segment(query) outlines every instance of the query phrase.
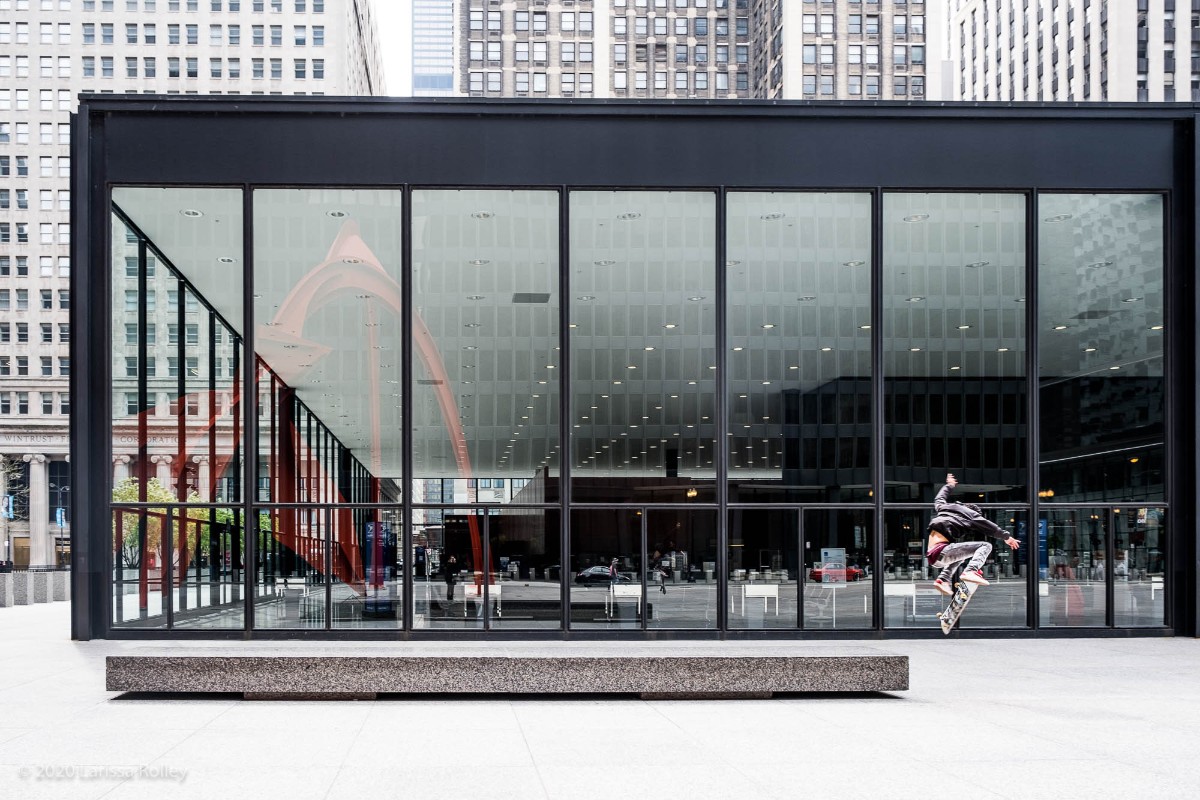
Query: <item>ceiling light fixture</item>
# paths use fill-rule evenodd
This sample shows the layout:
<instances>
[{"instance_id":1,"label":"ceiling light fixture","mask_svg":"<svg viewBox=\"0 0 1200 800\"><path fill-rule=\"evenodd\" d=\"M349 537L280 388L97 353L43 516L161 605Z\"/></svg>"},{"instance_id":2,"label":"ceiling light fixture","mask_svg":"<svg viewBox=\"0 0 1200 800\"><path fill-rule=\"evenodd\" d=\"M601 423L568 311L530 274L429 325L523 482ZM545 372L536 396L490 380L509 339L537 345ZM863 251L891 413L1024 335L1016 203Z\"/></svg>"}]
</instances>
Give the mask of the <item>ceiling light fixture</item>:
<instances>
[{"instance_id":1,"label":"ceiling light fixture","mask_svg":"<svg viewBox=\"0 0 1200 800\"><path fill-rule=\"evenodd\" d=\"M796 299L801 302L810 302L816 300L816 296L801 296Z\"/></svg>"},{"instance_id":2,"label":"ceiling light fixture","mask_svg":"<svg viewBox=\"0 0 1200 800\"><path fill-rule=\"evenodd\" d=\"M1132 303L1140 301L1144 299L1143 297L1136 296L1128 298L1122 300L1123 303Z\"/></svg>"},{"instance_id":3,"label":"ceiling light fixture","mask_svg":"<svg viewBox=\"0 0 1200 800\"><path fill-rule=\"evenodd\" d=\"M183 216L189 218L199 218L204 216L203 212L197 209L188 208L186 209L182 209L179 213Z\"/></svg>"},{"instance_id":4,"label":"ceiling light fixture","mask_svg":"<svg viewBox=\"0 0 1200 800\"><path fill-rule=\"evenodd\" d=\"M687 298L689 301L696 302L701 301L706 298L702 296L691 296Z\"/></svg>"},{"instance_id":5,"label":"ceiling light fixture","mask_svg":"<svg viewBox=\"0 0 1200 800\"><path fill-rule=\"evenodd\" d=\"M472 266L481 266L490 263L490 260L486 259L470 259L467 263Z\"/></svg>"},{"instance_id":6,"label":"ceiling light fixture","mask_svg":"<svg viewBox=\"0 0 1200 800\"><path fill-rule=\"evenodd\" d=\"M740 265L742 262L739 260L726 260L726 266L729 267Z\"/></svg>"},{"instance_id":7,"label":"ceiling light fixture","mask_svg":"<svg viewBox=\"0 0 1200 800\"><path fill-rule=\"evenodd\" d=\"M479 211L471 212L471 217L476 219L483 220L490 219L494 216L493 212L484 210Z\"/></svg>"},{"instance_id":8,"label":"ceiling light fixture","mask_svg":"<svg viewBox=\"0 0 1200 800\"><path fill-rule=\"evenodd\" d=\"M1069 327L1066 325L1058 325L1053 327L1053 330L1058 331L1066 330Z\"/></svg>"},{"instance_id":9,"label":"ceiling light fixture","mask_svg":"<svg viewBox=\"0 0 1200 800\"><path fill-rule=\"evenodd\" d=\"M915 214L903 217L903 222L908 223L916 223L925 221L929 219L929 214Z\"/></svg>"},{"instance_id":10,"label":"ceiling light fixture","mask_svg":"<svg viewBox=\"0 0 1200 800\"><path fill-rule=\"evenodd\" d=\"M237 259L227 256L223 256L216 259L218 263L227 264L231 264L236 263Z\"/></svg>"},{"instance_id":11,"label":"ceiling light fixture","mask_svg":"<svg viewBox=\"0 0 1200 800\"><path fill-rule=\"evenodd\" d=\"M1044 223L1055 224L1064 222L1073 218L1073 215L1069 214L1058 214L1044 219Z\"/></svg>"},{"instance_id":12,"label":"ceiling light fixture","mask_svg":"<svg viewBox=\"0 0 1200 800\"><path fill-rule=\"evenodd\" d=\"M959 330L966 330L971 328L973 326L964 324L965 325L961 325L957 326L958 331Z\"/></svg>"},{"instance_id":13,"label":"ceiling light fixture","mask_svg":"<svg viewBox=\"0 0 1200 800\"><path fill-rule=\"evenodd\" d=\"M856 267L863 266L866 262L863 260L856 260L858 259L842 262L842 265L848 267Z\"/></svg>"},{"instance_id":14,"label":"ceiling light fixture","mask_svg":"<svg viewBox=\"0 0 1200 800\"><path fill-rule=\"evenodd\" d=\"M340 210L331 210L327 212L327 216L337 219L343 218L347 216L347 212Z\"/></svg>"},{"instance_id":15,"label":"ceiling light fixture","mask_svg":"<svg viewBox=\"0 0 1200 800\"><path fill-rule=\"evenodd\" d=\"M977 262L972 262L965 265L966 268L979 268L990 265L991 262L987 261L975 261Z\"/></svg>"},{"instance_id":16,"label":"ceiling light fixture","mask_svg":"<svg viewBox=\"0 0 1200 800\"><path fill-rule=\"evenodd\" d=\"M766 323L761 326L764 329L772 329L776 327L777 326L773 323Z\"/></svg>"},{"instance_id":17,"label":"ceiling light fixture","mask_svg":"<svg viewBox=\"0 0 1200 800\"><path fill-rule=\"evenodd\" d=\"M785 214L782 212L769 212L762 215L761 214L760 219L767 221L771 221L778 220L784 218Z\"/></svg>"},{"instance_id":18,"label":"ceiling light fixture","mask_svg":"<svg viewBox=\"0 0 1200 800\"><path fill-rule=\"evenodd\" d=\"M678 326L674 323L667 323L662 326L662 327L666 329L674 329Z\"/></svg>"},{"instance_id":19,"label":"ceiling light fixture","mask_svg":"<svg viewBox=\"0 0 1200 800\"><path fill-rule=\"evenodd\" d=\"M585 302L592 301L596 299L596 297L591 295L583 295L577 297L577 300Z\"/></svg>"},{"instance_id":20,"label":"ceiling light fixture","mask_svg":"<svg viewBox=\"0 0 1200 800\"><path fill-rule=\"evenodd\" d=\"M925 297L921 296L914 296L906 299L906 302L917 302L925 300Z\"/></svg>"},{"instance_id":21,"label":"ceiling light fixture","mask_svg":"<svg viewBox=\"0 0 1200 800\"><path fill-rule=\"evenodd\" d=\"M477 301L485 299L485 296L479 295L470 295L465 298L470 301Z\"/></svg>"},{"instance_id":22,"label":"ceiling light fixture","mask_svg":"<svg viewBox=\"0 0 1200 800\"><path fill-rule=\"evenodd\" d=\"M629 221L638 219L642 216L640 212L630 211L619 214L616 218L623 221Z\"/></svg>"}]
</instances>

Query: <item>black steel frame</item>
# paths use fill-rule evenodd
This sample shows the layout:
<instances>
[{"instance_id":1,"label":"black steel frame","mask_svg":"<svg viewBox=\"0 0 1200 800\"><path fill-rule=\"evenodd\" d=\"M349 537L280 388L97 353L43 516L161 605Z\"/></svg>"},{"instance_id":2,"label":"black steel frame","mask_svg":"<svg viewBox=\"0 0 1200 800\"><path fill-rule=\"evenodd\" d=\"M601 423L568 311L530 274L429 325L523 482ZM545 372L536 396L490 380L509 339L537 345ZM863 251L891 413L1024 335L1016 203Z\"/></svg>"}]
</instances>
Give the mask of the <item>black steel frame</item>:
<instances>
[{"instance_id":1,"label":"black steel frame","mask_svg":"<svg viewBox=\"0 0 1200 800\"><path fill-rule=\"evenodd\" d=\"M872 292L878 298L883 276L882 203L886 191L1003 191L1026 196L1026 286L1036 287L1037 195L1049 192L1151 192L1165 195L1167 223L1168 429L1171 442L1195 441L1200 415L1196 402L1199 346L1196 229L1199 224L1200 104L1113 104L1084 107L1057 104L949 105L725 102L644 103L635 101L407 101L325 98L248 98L84 95L73 121L72 154L72 327L72 510L73 638L163 636L161 631L118 630L110 624L109 518L111 461L109 194L114 185L241 187L243 194L243 287L253 294L253 189L274 186L404 188L404 229L410 228L412 187L556 189L560 194L560 232L569 226L568 189L659 189L715 191L717 198L717 289L724 298L724 212L727 191L869 191L872 195ZM1167 448L1168 502L1140 504L1170 508L1166 625L1162 628L1050 629L1038 627L1036 570L1028 570L1028 628L964 631L963 636L1197 635L1200 604L1197 576L1200 448ZM727 629L727 548L718 540L718 629L636 632L650 638L924 638L931 631L883 627L883 587L874 581L874 629L821 632ZM735 508L846 508L845 504L730 504L725 449L727 381L724 348L717 347L717 502L687 506L716 511L722 531ZM873 484L883 488L882 303L872 302ZM1029 391L1026 399L1028 504L993 504L1024 511L1035 521L1041 508L1110 508L1120 503L1042 503L1036 495L1038 392ZM560 510L560 552L569 553L568 514L574 508L651 508L646 504L572 504L569 414L560 414L560 503L537 506ZM244 442L258 442L252 304L245 303L242 365ZM325 631L329 638L472 638L480 632L412 630L411 588L400 629ZM253 630L253 571L244 571L246 631L171 631L181 638L293 638L306 630ZM629 633L571 630L568 581L562 575L563 630L488 631L489 638L615 638ZM257 447L243 447L241 505L249 528L257 501ZM882 564L884 512L924 506L889 502L879 490L872 503L848 507L874 513L874 563ZM560 341L568 341L569 247L560 235ZM1026 303L1026 375L1036 377L1037 303ZM411 392L402 396L405 475L411 474ZM403 547L411 553L411 511L417 507L407 491L397 507L404 515ZM559 398L570 409L570 348L563 348ZM403 242L402 291L411 297L411 241ZM670 142L671 148L611 148L612 141ZM401 378L411 386L411 340L404 337ZM723 342L726 330L724 303L717 303L717 337ZM257 537L246 536L246 564L254 564ZM406 302L401 323L411 331L411 310Z\"/></svg>"}]
</instances>

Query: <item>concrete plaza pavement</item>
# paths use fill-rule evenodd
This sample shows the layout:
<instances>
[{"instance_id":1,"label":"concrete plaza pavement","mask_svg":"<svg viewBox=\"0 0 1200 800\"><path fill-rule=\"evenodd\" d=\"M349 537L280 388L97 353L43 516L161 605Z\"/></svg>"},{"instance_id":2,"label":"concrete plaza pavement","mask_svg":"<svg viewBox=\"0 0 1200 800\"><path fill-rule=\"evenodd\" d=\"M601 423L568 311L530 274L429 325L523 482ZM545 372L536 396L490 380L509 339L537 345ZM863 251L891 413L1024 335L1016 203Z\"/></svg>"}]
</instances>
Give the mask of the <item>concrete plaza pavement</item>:
<instances>
[{"instance_id":1,"label":"concrete plaza pavement","mask_svg":"<svg viewBox=\"0 0 1200 800\"><path fill-rule=\"evenodd\" d=\"M336 800L369 796L401 798L773 798L1029 798L1190 797L1200 795L1193 759L1200 750L1200 640L1179 638L1021 639L845 642L910 656L912 689L894 694L785 696L763 701L644 701L627 697L382 699L371 702L250 702L228 696L126 699L104 690L104 656L144 644L69 641L69 603L0 608L0 798L270 798Z\"/></svg>"}]
</instances>

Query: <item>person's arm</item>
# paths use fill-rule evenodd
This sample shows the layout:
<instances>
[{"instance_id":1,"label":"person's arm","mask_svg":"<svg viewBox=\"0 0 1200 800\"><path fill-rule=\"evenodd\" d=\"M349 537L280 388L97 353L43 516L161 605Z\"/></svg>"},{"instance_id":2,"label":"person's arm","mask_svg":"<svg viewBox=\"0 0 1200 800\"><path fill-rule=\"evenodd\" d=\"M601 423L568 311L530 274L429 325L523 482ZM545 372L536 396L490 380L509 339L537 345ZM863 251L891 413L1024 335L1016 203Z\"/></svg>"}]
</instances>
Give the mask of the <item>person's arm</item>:
<instances>
[{"instance_id":1,"label":"person's arm","mask_svg":"<svg viewBox=\"0 0 1200 800\"><path fill-rule=\"evenodd\" d=\"M947 473L946 482L936 495L933 502L935 513L940 512L944 506L950 502L949 497L957 484L957 480L952 473Z\"/></svg>"}]
</instances>

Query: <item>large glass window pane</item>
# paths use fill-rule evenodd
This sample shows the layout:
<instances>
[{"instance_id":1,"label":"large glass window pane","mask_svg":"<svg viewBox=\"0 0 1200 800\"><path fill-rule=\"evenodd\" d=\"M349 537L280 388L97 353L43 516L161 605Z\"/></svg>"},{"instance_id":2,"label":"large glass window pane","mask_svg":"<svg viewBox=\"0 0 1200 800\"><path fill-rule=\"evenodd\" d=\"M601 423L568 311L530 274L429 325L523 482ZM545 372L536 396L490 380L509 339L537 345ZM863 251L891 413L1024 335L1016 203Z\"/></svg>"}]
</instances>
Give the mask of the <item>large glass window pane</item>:
<instances>
[{"instance_id":1,"label":"large glass window pane","mask_svg":"<svg viewBox=\"0 0 1200 800\"><path fill-rule=\"evenodd\" d=\"M643 512L631 509L581 509L570 512L570 569L563 579L570 581L570 626L576 629L638 629L642 628L646 577L643 571L642 519Z\"/></svg>"},{"instance_id":2,"label":"large glass window pane","mask_svg":"<svg viewBox=\"0 0 1200 800\"><path fill-rule=\"evenodd\" d=\"M883 335L886 500L925 501L948 470L959 476L963 490L983 495L979 502L1026 501L1025 248L1025 200L1020 194L898 193L884 196Z\"/></svg>"},{"instance_id":3,"label":"large glass window pane","mask_svg":"<svg viewBox=\"0 0 1200 800\"><path fill-rule=\"evenodd\" d=\"M1040 490L1058 501L1164 499L1165 452L1164 311L1164 213L1162 196L1145 194L1039 195L1039 292Z\"/></svg>"},{"instance_id":4,"label":"large glass window pane","mask_svg":"<svg viewBox=\"0 0 1200 800\"><path fill-rule=\"evenodd\" d=\"M1040 623L1043 627L1078 626L1104 626L1106 622L1105 558L1110 521L1107 509L1043 509L1039 523L1039 557L1046 570L1039 581Z\"/></svg>"},{"instance_id":5,"label":"large glass window pane","mask_svg":"<svg viewBox=\"0 0 1200 800\"><path fill-rule=\"evenodd\" d=\"M803 513L803 625L805 629L831 629L868 628L872 626L872 567L870 555L873 549L872 510L806 509Z\"/></svg>"},{"instance_id":6,"label":"large glass window pane","mask_svg":"<svg viewBox=\"0 0 1200 800\"><path fill-rule=\"evenodd\" d=\"M413 541L416 564L414 582L414 628L453 629L482 629L485 624L485 611L490 594L484 575L487 509L445 508L441 509L418 509L413 512Z\"/></svg>"},{"instance_id":7,"label":"large glass window pane","mask_svg":"<svg viewBox=\"0 0 1200 800\"><path fill-rule=\"evenodd\" d=\"M186 514L177 513L173 516L175 577L171 583L175 591L174 628L242 628L244 624L244 539L242 534L244 511L235 507L187 509ZM258 595L274 594L273 588L256 582Z\"/></svg>"},{"instance_id":8,"label":"large glass window pane","mask_svg":"<svg viewBox=\"0 0 1200 800\"><path fill-rule=\"evenodd\" d=\"M255 240L254 291L259 408L259 500L277 502L398 502L402 494L401 401L401 293L402 193L398 191L334 189L273 189L254 191ZM362 468L373 480L351 481L348 476ZM363 575L361 560L353 565L355 574Z\"/></svg>"},{"instance_id":9,"label":"large glass window pane","mask_svg":"<svg viewBox=\"0 0 1200 800\"><path fill-rule=\"evenodd\" d=\"M331 574L332 627L337 628L399 628L403 621L404 584L402 570L402 514L398 508L381 509L333 509L333 553Z\"/></svg>"},{"instance_id":10,"label":"large glass window pane","mask_svg":"<svg viewBox=\"0 0 1200 800\"><path fill-rule=\"evenodd\" d=\"M652 509L646 512L648 597L647 602L647 629L680 628L710 629L717 627L717 587L715 582L704 581L704 563L716 564L717 556L717 530L718 516L716 511L680 509Z\"/></svg>"},{"instance_id":11,"label":"large glass window pane","mask_svg":"<svg viewBox=\"0 0 1200 800\"><path fill-rule=\"evenodd\" d=\"M168 621L168 571L163 567L165 558L169 558L169 536L166 532L168 523L165 508L125 508L115 505L112 510L114 558L112 624L114 628L124 627L166 629Z\"/></svg>"},{"instance_id":12,"label":"large glass window pane","mask_svg":"<svg viewBox=\"0 0 1200 800\"><path fill-rule=\"evenodd\" d=\"M1110 573L1115 582L1114 605L1115 625L1119 627L1160 626L1165 624L1164 612L1165 608L1164 579L1166 571L1166 514L1164 509L1152 507L1129 507L1115 511L1114 535L1115 539L1114 560Z\"/></svg>"},{"instance_id":13,"label":"large glass window pane","mask_svg":"<svg viewBox=\"0 0 1200 800\"><path fill-rule=\"evenodd\" d=\"M794 629L798 626L797 613L798 579L801 567L798 552L799 530L799 513L794 510L760 509L740 509L729 511L729 568L730 572L728 628L767 628ZM700 577L707 583L712 581L716 566L710 562L701 562L702 573Z\"/></svg>"},{"instance_id":14,"label":"large glass window pane","mask_svg":"<svg viewBox=\"0 0 1200 800\"><path fill-rule=\"evenodd\" d=\"M729 449L730 500L737 502L841 501L866 500L871 487L871 198L868 194L734 193L728 195L727 286Z\"/></svg>"},{"instance_id":15,"label":"large glass window pane","mask_svg":"<svg viewBox=\"0 0 1200 800\"><path fill-rule=\"evenodd\" d=\"M417 502L442 502L443 481L455 480L453 502L552 502L557 498L559 373L558 193L547 191L468 190L417 190L413 192L413 467L417 490L427 488L438 495L413 496Z\"/></svg>"},{"instance_id":16,"label":"large glass window pane","mask_svg":"<svg viewBox=\"0 0 1200 800\"><path fill-rule=\"evenodd\" d=\"M265 524L264 518L270 519L274 534L264 543L260 543L259 562L273 579L273 585L254 600L255 627L259 629L286 628L326 628L328 538L330 513L328 508L276 508L259 510L260 526Z\"/></svg>"},{"instance_id":17,"label":"large glass window pane","mask_svg":"<svg viewBox=\"0 0 1200 800\"><path fill-rule=\"evenodd\" d=\"M680 502L713 500L716 379L715 195L705 192L584 192L570 193L572 397L571 415L574 501L591 502Z\"/></svg>"},{"instance_id":18,"label":"large glass window pane","mask_svg":"<svg viewBox=\"0 0 1200 800\"><path fill-rule=\"evenodd\" d=\"M490 599L491 627L496 629L561 628L561 576L560 513L552 510L511 508L502 508L489 516L489 559L492 566L493 579L487 588Z\"/></svg>"},{"instance_id":19,"label":"large glass window pane","mask_svg":"<svg viewBox=\"0 0 1200 800\"><path fill-rule=\"evenodd\" d=\"M948 599L932 588L938 571L929 566L927 558L929 510L897 510L885 512L884 561L882 575L884 590L884 623L886 627L934 628L938 626L937 615L948 605ZM1026 512L1018 509L983 508L984 516L1017 538L1022 546L1015 552L994 539L972 536L965 539L987 541L993 547L983 566L983 572L991 585L978 590L959 624L961 628L1027 627L1027 597L1028 565L1031 558Z\"/></svg>"}]
</instances>

